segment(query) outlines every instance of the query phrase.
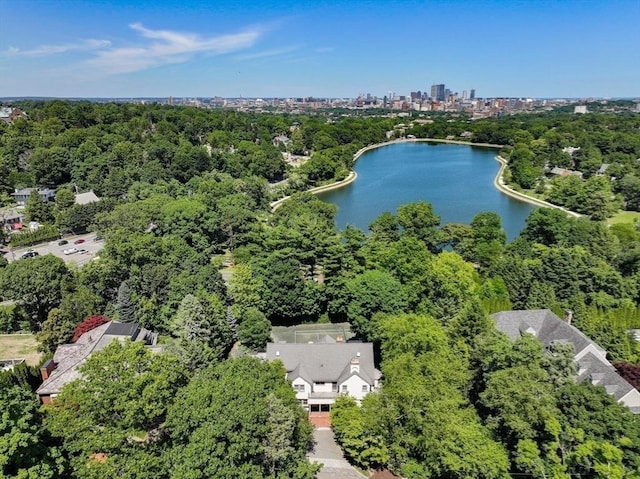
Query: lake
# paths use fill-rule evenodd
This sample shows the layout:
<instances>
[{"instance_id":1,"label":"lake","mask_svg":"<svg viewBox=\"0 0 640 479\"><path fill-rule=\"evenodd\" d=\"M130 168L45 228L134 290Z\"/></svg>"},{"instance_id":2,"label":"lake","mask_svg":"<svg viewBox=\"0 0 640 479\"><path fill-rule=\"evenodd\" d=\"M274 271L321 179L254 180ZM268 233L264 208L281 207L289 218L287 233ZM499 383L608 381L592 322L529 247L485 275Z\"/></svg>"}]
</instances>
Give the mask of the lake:
<instances>
[{"instance_id":1,"label":"lake","mask_svg":"<svg viewBox=\"0 0 640 479\"><path fill-rule=\"evenodd\" d=\"M497 149L463 145L417 142L403 142L377 148L365 153L358 159L354 168L359 177L349 185L317 195L321 200L338 205L336 223L338 228L343 229L350 224L368 233L368 225L384 211L395 213L399 205L422 200L432 203L435 212L441 217L441 224L456 222L468 224L478 212L493 211L500 215L508 240L514 239L525 225L526 219L535 206L514 199L502 193L494 187L493 182L500 165L495 159Z\"/></svg>"}]
</instances>

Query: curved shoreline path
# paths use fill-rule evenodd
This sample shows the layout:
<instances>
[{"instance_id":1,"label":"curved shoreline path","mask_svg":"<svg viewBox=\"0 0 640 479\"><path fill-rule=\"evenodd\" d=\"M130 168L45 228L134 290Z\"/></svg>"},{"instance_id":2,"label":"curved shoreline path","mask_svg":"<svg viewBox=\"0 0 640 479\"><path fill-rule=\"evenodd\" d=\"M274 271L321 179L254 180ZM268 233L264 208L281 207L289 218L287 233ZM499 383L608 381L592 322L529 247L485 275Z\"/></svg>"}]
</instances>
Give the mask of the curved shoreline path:
<instances>
[{"instance_id":1,"label":"curved shoreline path","mask_svg":"<svg viewBox=\"0 0 640 479\"><path fill-rule=\"evenodd\" d=\"M559 209L563 211L568 215L576 217L583 216L578 213L566 209L560 206L535 198L514 190L505 184L503 175L508 163L499 154L494 158L500 163L500 167L494 179L494 187L503 194L519 201L531 204L535 206ZM422 142L429 143L438 143L464 145L498 149L503 147L504 145L485 143L474 143L466 141L428 138L417 138L415 139L400 139L367 146L362 148L355 153L354 158L354 163L365 153L382 147L396 144L409 142L416 143ZM334 183L313 188L307 191L313 194L321 193L341 188L350 184L357 179L357 174L353 169L346 178ZM291 197L287 196L271 203L272 212L276 210L281 204Z\"/></svg>"},{"instance_id":2,"label":"curved shoreline path","mask_svg":"<svg viewBox=\"0 0 640 479\"><path fill-rule=\"evenodd\" d=\"M507 161L499 155L494 158L500 163L500 167L494 179L494 186L503 193L515 199L529 203L537 206L558 209L562 210L568 215L575 217L581 217L581 214L566 209L562 207L527 195L514 190L504 183L503 173L507 166Z\"/></svg>"}]
</instances>

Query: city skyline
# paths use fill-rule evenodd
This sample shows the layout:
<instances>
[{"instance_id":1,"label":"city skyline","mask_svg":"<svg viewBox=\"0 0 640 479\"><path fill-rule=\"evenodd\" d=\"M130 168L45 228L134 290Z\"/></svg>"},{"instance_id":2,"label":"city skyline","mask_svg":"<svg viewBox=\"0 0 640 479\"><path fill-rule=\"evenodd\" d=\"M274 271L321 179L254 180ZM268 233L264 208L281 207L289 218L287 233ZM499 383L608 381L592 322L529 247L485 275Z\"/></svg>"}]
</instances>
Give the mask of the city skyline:
<instances>
[{"instance_id":1,"label":"city skyline","mask_svg":"<svg viewBox=\"0 0 640 479\"><path fill-rule=\"evenodd\" d=\"M582 97L639 97L640 71L637 46L640 42L640 3L634 0L542 2L464 1L453 0L445 3L357 1L342 5L335 2L255 2L207 2L139 1L83 2L72 0L59 3L28 0L21 2L0 2L0 97L36 96L49 97L325 97L348 98L365 92L381 97L391 90L402 96L414 91L430 92L432 84L442 84L461 95L475 88L479 97L577 98Z\"/></svg>"}]
</instances>

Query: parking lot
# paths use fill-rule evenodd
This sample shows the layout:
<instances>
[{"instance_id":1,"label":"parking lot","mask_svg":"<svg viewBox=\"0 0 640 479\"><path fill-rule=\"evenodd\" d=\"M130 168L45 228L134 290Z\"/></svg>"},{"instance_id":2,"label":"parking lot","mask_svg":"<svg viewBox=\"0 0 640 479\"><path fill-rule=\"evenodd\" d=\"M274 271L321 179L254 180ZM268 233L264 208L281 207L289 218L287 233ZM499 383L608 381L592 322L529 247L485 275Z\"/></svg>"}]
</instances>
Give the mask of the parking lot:
<instances>
[{"instance_id":1,"label":"parking lot","mask_svg":"<svg viewBox=\"0 0 640 479\"><path fill-rule=\"evenodd\" d=\"M96 240L96 233L90 233L88 234L65 237L66 244L59 244L62 240L57 240L29 247L23 247L12 249L3 256L10 262L20 260L26 251L34 251L41 255L45 255L50 253L61 258L69 265L80 266L92 260L104 246L104 239Z\"/></svg>"}]
</instances>

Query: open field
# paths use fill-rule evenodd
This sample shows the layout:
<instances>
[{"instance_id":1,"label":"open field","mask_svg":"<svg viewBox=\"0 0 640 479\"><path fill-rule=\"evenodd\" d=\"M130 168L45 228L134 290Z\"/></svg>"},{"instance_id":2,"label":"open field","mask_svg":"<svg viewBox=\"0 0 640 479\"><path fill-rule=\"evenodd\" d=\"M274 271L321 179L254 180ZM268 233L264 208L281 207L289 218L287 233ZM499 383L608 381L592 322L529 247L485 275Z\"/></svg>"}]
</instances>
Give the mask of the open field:
<instances>
[{"instance_id":1,"label":"open field","mask_svg":"<svg viewBox=\"0 0 640 479\"><path fill-rule=\"evenodd\" d=\"M287 327L281 326L274 326L272 329L272 337L275 342L300 343L317 342L327 335L335 339L341 338L345 341L355 336L351 331L349 323L323 323L321 324L305 324Z\"/></svg>"},{"instance_id":2,"label":"open field","mask_svg":"<svg viewBox=\"0 0 640 479\"><path fill-rule=\"evenodd\" d=\"M13 334L11 335L0 335L0 359L20 359L24 358L28 365L38 365L40 360L41 354L37 349L38 344L33 334Z\"/></svg>"},{"instance_id":3,"label":"open field","mask_svg":"<svg viewBox=\"0 0 640 479\"><path fill-rule=\"evenodd\" d=\"M610 225L620 223L632 223L636 220L640 220L640 212L628 211L620 211L612 217L607 220L607 224Z\"/></svg>"}]
</instances>

